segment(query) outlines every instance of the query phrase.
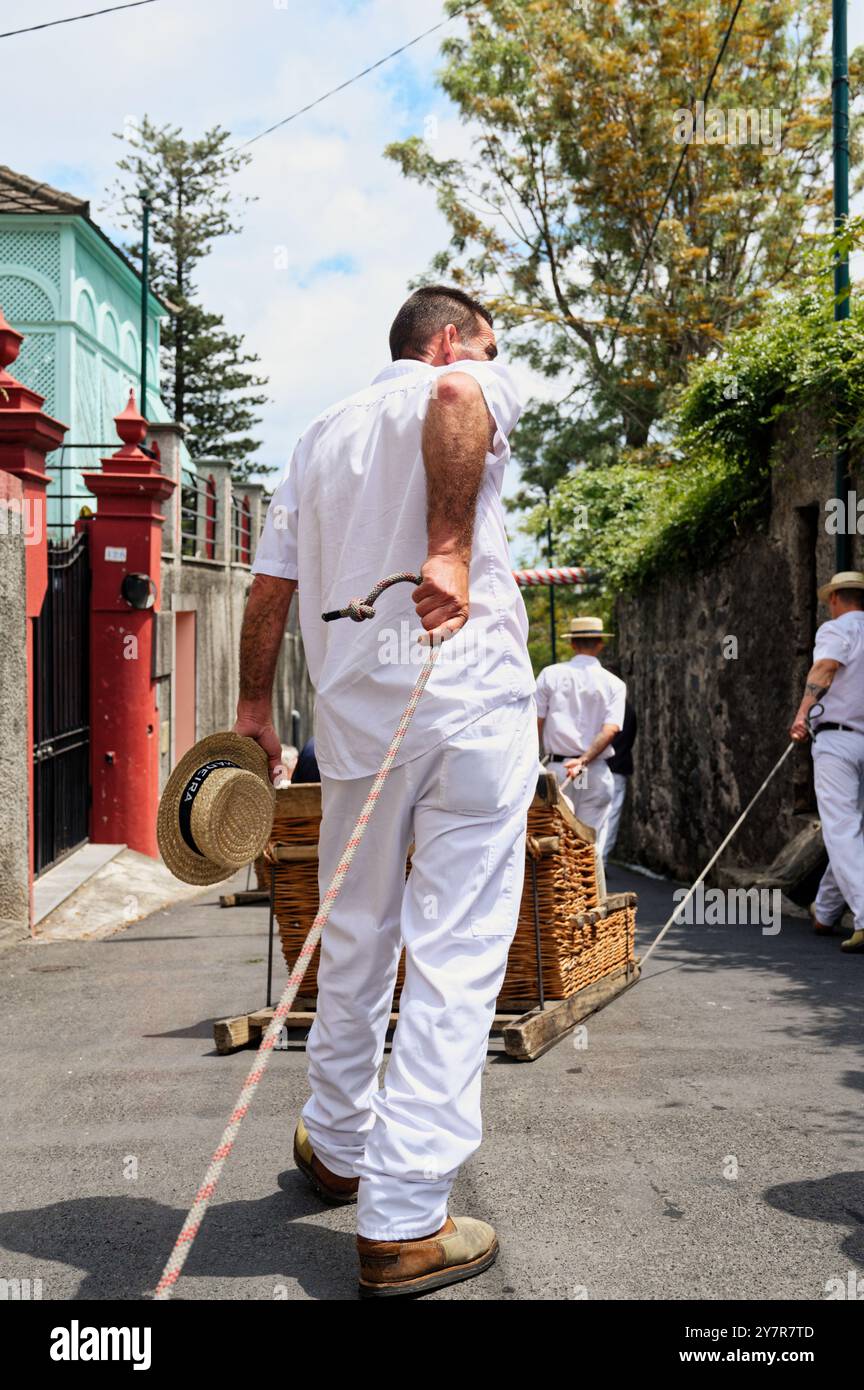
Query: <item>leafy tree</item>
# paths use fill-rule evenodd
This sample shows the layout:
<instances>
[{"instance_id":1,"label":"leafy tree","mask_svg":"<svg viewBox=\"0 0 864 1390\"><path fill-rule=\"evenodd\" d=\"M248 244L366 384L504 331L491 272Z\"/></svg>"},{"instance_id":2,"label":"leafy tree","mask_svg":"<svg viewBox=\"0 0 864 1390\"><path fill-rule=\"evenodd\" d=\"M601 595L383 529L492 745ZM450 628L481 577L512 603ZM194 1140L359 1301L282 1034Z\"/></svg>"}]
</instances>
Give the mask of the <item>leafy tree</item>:
<instances>
[{"instance_id":1,"label":"leafy tree","mask_svg":"<svg viewBox=\"0 0 864 1390\"><path fill-rule=\"evenodd\" d=\"M728 332L755 324L771 291L796 280L807 227L830 219L830 65L824 44L831 8L804 0L749 0L738 16L706 107L704 141L697 120L690 140L684 114L698 109L734 7L724 0L548 0L480 0L467 11L467 35L446 41L441 85L476 134L468 158L442 160L419 138L391 144L387 151L407 176L433 188L451 229L450 245L435 258L429 273L484 292L510 333L510 349L548 377L563 381L562 400L528 410L517 441L525 485L516 500L521 507L540 500L575 463L608 464L624 456L640 467L652 463L664 411L696 361L718 355ZM683 149L684 163L652 243L650 235ZM860 51L851 63L855 96L862 67ZM626 294L641 264L637 287L628 306Z\"/></svg>"},{"instance_id":2,"label":"leafy tree","mask_svg":"<svg viewBox=\"0 0 864 1390\"><path fill-rule=\"evenodd\" d=\"M217 239L241 231L235 208L250 199L238 200L229 187L230 177L241 169L250 156L228 150L230 134L217 126L195 141L184 138L179 128L157 127L145 116L137 132L125 138L133 150L117 161L122 176L112 193L121 200L120 225L140 233L142 190L148 189L151 201L149 278L152 289L170 304L173 312L163 327L160 389L173 418L187 426L190 452L230 461L239 480L274 470L254 463L251 457L261 444L251 436L260 419L257 410L268 398L257 389L268 384L254 369L260 358L244 350L242 335L227 332L222 315L207 310L199 301L194 273ZM141 264L141 239L129 247L129 254Z\"/></svg>"},{"instance_id":3,"label":"leafy tree","mask_svg":"<svg viewBox=\"0 0 864 1390\"><path fill-rule=\"evenodd\" d=\"M809 432L818 426L812 445L828 466L839 427L849 441L856 472L864 449L864 306L853 294L849 319L834 322L833 254L839 246L847 253L864 245L864 218L853 218L841 238L820 238L798 287L775 295L757 326L731 332L721 358L698 363L668 416L666 441L652 465L619 462L607 467L575 470L559 484L552 507L553 525L565 538L561 563L581 563L602 572L608 592L635 592L667 573L709 566L728 553L729 542L763 524L770 512L771 474L778 437L788 440L805 422ZM579 532L577 519L588 515L589 527Z\"/></svg>"}]
</instances>

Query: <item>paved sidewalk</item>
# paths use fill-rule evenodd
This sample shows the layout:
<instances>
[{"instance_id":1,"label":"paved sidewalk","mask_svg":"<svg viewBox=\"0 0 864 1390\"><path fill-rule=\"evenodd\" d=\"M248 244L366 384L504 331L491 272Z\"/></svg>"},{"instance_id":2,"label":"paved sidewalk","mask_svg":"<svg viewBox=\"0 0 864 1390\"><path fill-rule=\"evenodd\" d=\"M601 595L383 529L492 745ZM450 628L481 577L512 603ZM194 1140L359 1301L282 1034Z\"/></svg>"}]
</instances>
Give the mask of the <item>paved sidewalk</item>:
<instances>
[{"instance_id":1,"label":"paved sidewalk","mask_svg":"<svg viewBox=\"0 0 864 1390\"><path fill-rule=\"evenodd\" d=\"M502 1258L488 1275L430 1296L443 1299L823 1298L826 1281L864 1266L864 1181L860 1116L864 957L843 958L835 941L816 940L801 921L789 921L778 936L762 936L758 927L673 928L637 986L588 1022L586 1049L566 1040L534 1064L519 1064L491 1050L485 1081L486 1142L457 1182L452 1209L492 1219L502 1239ZM0 1278L41 1278L44 1299L139 1298L152 1289L249 1065L250 1052L219 1058L212 1047L212 1020L264 1004L267 912L259 907L219 911L215 889L198 899L157 914L108 939L26 945L0 956L0 989L6 1038L0 1091L6 1124L0 1183ZM353 1209L322 1210L293 1168L290 1155L293 1123L306 1094L304 1054L276 1052L177 1291L183 1299L354 1299ZM639 891L641 946L669 911L672 886L616 870L609 889Z\"/></svg>"}]
</instances>

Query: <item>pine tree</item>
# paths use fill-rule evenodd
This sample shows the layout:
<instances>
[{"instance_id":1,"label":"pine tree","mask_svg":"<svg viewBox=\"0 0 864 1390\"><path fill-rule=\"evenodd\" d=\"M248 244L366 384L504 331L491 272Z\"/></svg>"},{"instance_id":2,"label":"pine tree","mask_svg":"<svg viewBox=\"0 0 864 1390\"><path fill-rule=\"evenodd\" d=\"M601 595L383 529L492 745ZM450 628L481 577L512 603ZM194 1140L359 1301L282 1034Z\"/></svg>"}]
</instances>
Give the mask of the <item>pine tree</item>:
<instances>
[{"instance_id":1,"label":"pine tree","mask_svg":"<svg viewBox=\"0 0 864 1390\"><path fill-rule=\"evenodd\" d=\"M197 140L185 139L179 127L156 126L145 115L136 133L116 136L133 148L117 162L121 177L111 194L121 205L119 225L140 235L127 251L141 265L141 192L147 189L151 205L149 278L151 289L171 305L171 317L163 324L159 390L174 419L188 427L187 442L192 455L220 458L231 463L238 481L274 471L271 467L255 464L252 456L261 445L252 435L260 420L258 409L268 398L259 391L268 381L254 369L260 358L244 350L243 336L227 332L223 317L201 305L194 273L217 239L241 231L237 208L252 200L237 197L229 187L231 177L248 162L249 156L229 149L230 133L216 126Z\"/></svg>"}]
</instances>

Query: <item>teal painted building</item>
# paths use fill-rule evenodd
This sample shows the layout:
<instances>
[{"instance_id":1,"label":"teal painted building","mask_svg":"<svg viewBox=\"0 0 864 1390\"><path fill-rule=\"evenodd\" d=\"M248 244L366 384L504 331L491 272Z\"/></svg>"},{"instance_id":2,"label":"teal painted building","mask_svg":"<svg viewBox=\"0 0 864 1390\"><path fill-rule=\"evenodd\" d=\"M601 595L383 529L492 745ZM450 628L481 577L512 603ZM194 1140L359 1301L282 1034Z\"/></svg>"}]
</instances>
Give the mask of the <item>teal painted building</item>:
<instances>
[{"instance_id":1,"label":"teal painted building","mask_svg":"<svg viewBox=\"0 0 864 1390\"><path fill-rule=\"evenodd\" d=\"M49 523L55 534L69 530L82 505L94 502L80 478L81 471L98 467L99 458L119 446L112 418L125 407L131 387L140 401L140 368L141 278L135 267L90 219L89 203L0 166L0 304L10 324L25 336L19 357L12 369L18 379L45 397L45 410L69 427L63 449L49 456L48 467L55 480L49 490ZM159 331L168 309L152 293L148 297L147 354L147 399L143 414L153 422L170 418L158 392Z\"/></svg>"}]
</instances>

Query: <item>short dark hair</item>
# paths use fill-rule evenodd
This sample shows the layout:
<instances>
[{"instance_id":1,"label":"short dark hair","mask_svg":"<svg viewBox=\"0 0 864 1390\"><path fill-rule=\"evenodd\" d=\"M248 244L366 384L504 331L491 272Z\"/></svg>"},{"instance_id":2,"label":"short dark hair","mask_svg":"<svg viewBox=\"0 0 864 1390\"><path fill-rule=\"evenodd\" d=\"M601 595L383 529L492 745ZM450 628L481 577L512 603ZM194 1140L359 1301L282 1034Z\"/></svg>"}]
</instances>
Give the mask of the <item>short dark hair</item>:
<instances>
[{"instance_id":1,"label":"short dark hair","mask_svg":"<svg viewBox=\"0 0 864 1390\"><path fill-rule=\"evenodd\" d=\"M856 588L839 588L834 591L843 602L848 603L860 609L864 609L864 590Z\"/></svg>"},{"instance_id":2,"label":"short dark hair","mask_svg":"<svg viewBox=\"0 0 864 1390\"><path fill-rule=\"evenodd\" d=\"M492 316L484 306L462 290L442 285L421 287L412 294L399 310L390 330L389 343L392 360L418 356L423 353L433 335L452 322L463 340L469 340L476 335L478 316L492 327Z\"/></svg>"}]
</instances>

